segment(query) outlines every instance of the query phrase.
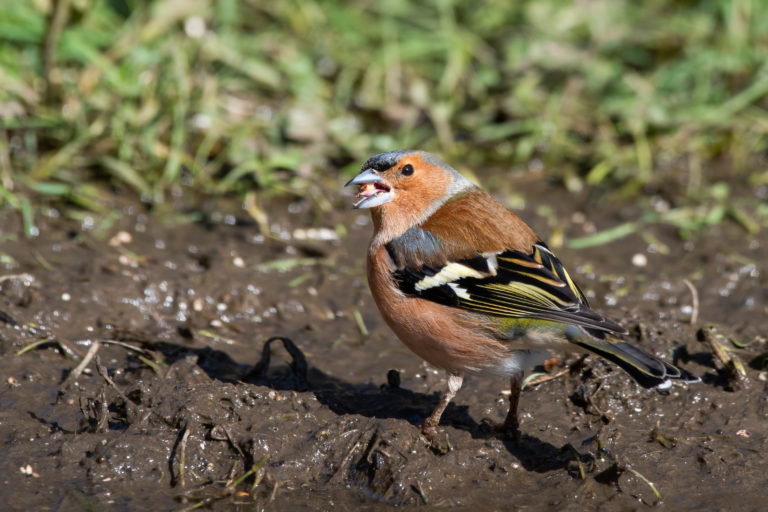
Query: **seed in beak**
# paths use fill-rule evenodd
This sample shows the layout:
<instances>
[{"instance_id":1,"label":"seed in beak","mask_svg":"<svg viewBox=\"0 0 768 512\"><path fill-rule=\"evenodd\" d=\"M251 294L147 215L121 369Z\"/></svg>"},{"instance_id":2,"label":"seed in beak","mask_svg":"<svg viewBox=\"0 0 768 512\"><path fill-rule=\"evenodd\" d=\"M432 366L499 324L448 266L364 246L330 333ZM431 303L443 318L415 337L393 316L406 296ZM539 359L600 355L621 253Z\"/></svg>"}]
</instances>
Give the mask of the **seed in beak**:
<instances>
[{"instance_id":1,"label":"seed in beak","mask_svg":"<svg viewBox=\"0 0 768 512\"><path fill-rule=\"evenodd\" d=\"M363 183L360 187L355 197L369 197L375 194L379 190L383 189L377 189L374 183Z\"/></svg>"}]
</instances>

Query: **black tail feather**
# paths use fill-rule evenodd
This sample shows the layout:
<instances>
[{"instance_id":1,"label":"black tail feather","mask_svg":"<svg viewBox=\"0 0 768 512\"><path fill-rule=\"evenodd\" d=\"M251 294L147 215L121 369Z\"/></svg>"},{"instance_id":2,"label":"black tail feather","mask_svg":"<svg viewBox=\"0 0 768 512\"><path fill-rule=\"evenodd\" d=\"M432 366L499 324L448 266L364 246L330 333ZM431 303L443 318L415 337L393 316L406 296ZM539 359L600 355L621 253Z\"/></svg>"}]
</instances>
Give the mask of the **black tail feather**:
<instances>
[{"instance_id":1,"label":"black tail feather","mask_svg":"<svg viewBox=\"0 0 768 512\"><path fill-rule=\"evenodd\" d=\"M671 384L670 380L679 380L685 383L691 383L700 382L700 378L687 371L646 353L639 349L623 341L582 339L573 340L579 345L613 362L623 369L642 386L647 388L658 387L665 387Z\"/></svg>"}]
</instances>

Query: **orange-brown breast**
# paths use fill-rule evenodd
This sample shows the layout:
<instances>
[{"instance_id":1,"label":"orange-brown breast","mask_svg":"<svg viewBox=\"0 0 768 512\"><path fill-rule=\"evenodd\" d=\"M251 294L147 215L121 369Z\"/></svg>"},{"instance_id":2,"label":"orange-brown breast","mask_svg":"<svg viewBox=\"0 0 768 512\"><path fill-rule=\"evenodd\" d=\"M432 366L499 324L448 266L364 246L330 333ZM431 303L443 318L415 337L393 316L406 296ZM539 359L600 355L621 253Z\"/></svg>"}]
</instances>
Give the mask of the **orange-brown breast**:
<instances>
[{"instance_id":1,"label":"orange-brown breast","mask_svg":"<svg viewBox=\"0 0 768 512\"><path fill-rule=\"evenodd\" d=\"M392 278L393 264L384 247L372 247L368 255L367 266L369 285L376 304L386 322L404 344L411 350L434 366L456 373L494 371L509 354L502 344L493 337L493 327L485 326L483 317L416 297L409 297L400 292Z\"/></svg>"},{"instance_id":2,"label":"orange-brown breast","mask_svg":"<svg viewBox=\"0 0 768 512\"><path fill-rule=\"evenodd\" d=\"M424 222L421 227L429 231L447 244L446 252L450 253L450 257L457 259L471 257L480 252L500 252L506 250L517 250L527 253L531 252L532 245L540 239L528 225L485 192L477 189L447 202Z\"/></svg>"}]
</instances>

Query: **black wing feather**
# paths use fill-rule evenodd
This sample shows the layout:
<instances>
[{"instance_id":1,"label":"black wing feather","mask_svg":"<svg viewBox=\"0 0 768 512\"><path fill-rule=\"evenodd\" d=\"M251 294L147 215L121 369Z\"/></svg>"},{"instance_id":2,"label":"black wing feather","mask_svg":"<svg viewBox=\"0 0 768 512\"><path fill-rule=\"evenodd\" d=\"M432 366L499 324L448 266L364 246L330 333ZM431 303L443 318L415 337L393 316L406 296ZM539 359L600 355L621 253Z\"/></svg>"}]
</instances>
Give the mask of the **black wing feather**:
<instances>
[{"instance_id":1,"label":"black wing feather","mask_svg":"<svg viewBox=\"0 0 768 512\"><path fill-rule=\"evenodd\" d=\"M394 278L402 292L446 305L500 317L533 318L563 322L585 327L599 337L605 332L625 334L626 330L614 322L591 310L585 296L572 280L561 263L542 241L535 244L530 255L517 251L507 251L494 255L482 255L446 263L441 266L418 263L424 261L435 261L440 253L441 241L426 230L415 228L419 232L409 233L406 240L396 240L387 245L387 250L398 268L394 273Z\"/></svg>"}]
</instances>

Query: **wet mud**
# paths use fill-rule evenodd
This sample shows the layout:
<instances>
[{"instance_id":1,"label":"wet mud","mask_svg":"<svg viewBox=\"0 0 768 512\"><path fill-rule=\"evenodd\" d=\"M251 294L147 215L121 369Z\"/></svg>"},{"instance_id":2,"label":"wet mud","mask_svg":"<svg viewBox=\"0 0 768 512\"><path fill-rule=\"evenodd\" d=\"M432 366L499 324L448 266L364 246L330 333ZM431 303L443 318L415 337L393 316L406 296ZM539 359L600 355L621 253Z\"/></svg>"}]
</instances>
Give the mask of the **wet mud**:
<instances>
[{"instance_id":1,"label":"wet mud","mask_svg":"<svg viewBox=\"0 0 768 512\"><path fill-rule=\"evenodd\" d=\"M616 367L595 357L568 359L569 369L557 369L523 391L520 406L522 438L517 444L487 428L506 414L506 381L469 377L440 422L446 448L437 452L420 439L417 427L436 404L445 376L407 351L381 321L365 284L363 258L371 227L366 213L346 210L349 198L339 198L338 212L316 216L300 201L274 207L273 236L265 239L241 209L221 207L204 222L176 222L132 204L120 204L110 222L63 219L56 211L39 220L41 236L24 240L12 212L1 215L0 274L0 490L7 510L255 510L381 510L393 506L480 507L484 510L645 510L762 510L768 484L766 426L768 418L768 344L768 235L747 236L736 224L722 223L700 239L683 243L668 226L650 227L651 238L634 235L615 243L582 251L556 250L596 307L628 327L631 341L700 375L704 382L663 391L641 389ZM618 204L584 218L585 203L562 198L552 213L571 237L614 225L634 213ZM541 234L549 234L551 220L532 211L520 212Z\"/></svg>"}]
</instances>

